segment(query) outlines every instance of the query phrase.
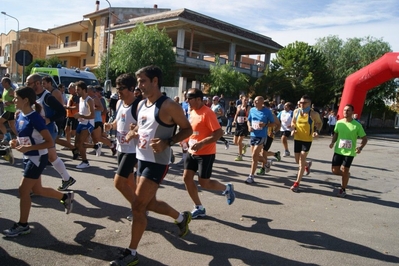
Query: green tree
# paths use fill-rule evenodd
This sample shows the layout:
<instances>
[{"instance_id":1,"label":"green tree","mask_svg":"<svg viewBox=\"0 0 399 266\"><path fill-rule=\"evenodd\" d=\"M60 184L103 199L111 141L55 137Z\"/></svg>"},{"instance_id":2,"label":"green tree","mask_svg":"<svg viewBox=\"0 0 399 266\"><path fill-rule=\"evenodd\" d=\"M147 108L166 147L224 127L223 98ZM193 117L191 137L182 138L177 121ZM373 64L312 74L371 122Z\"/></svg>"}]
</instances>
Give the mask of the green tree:
<instances>
[{"instance_id":1,"label":"green tree","mask_svg":"<svg viewBox=\"0 0 399 266\"><path fill-rule=\"evenodd\" d=\"M240 91L247 90L249 86L248 82L250 77L236 70L230 63L226 64L220 64L217 60L216 65L210 65L210 74L205 77L203 81L210 85L210 95L218 95L223 94L229 97L238 97L240 92Z\"/></svg>"},{"instance_id":2,"label":"green tree","mask_svg":"<svg viewBox=\"0 0 399 266\"><path fill-rule=\"evenodd\" d=\"M324 54L327 60L327 68L333 77L333 81L332 86L336 94L339 95L342 93L344 86L346 77L366 66L378 59L386 53L391 51L390 45L386 42L372 37L356 38L347 39L346 43L337 36L328 36L317 40L315 47ZM391 80L380 85L376 88L368 92L365 104L365 110L384 109L384 100L393 99L395 95L395 84L393 80Z\"/></svg>"},{"instance_id":3,"label":"green tree","mask_svg":"<svg viewBox=\"0 0 399 266\"><path fill-rule=\"evenodd\" d=\"M173 42L166 33L165 29L159 30L157 26L146 26L142 23L139 23L135 29L128 33L124 31L117 32L115 40L110 50L109 69L110 77L116 78L115 77L123 73L132 73L145 66L153 64L161 68L164 74L164 84L169 84L173 83L174 79L175 54L173 50ZM106 55L102 59L100 67L97 72L99 78L105 80L106 76Z\"/></svg>"},{"instance_id":4,"label":"green tree","mask_svg":"<svg viewBox=\"0 0 399 266\"><path fill-rule=\"evenodd\" d=\"M25 76L31 75L30 74L33 67L48 67L50 66L54 68L55 66L56 68L58 64L61 64L62 66L62 61L57 57L53 57L46 59L42 59L38 58L33 60L32 63L25 67L25 73L24 71Z\"/></svg>"},{"instance_id":5,"label":"green tree","mask_svg":"<svg viewBox=\"0 0 399 266\"><path fill-rule=\"evenodd\" d=\"M267 88L267 95L273 97L279 94L284 100L296 103L301 96L305 94L309 95L314 103L319 106L323 106L331 101L334 94L331 88L331 82L332 78L326 67L326 59L322 53L309 44L302 42L296 42L286 46L276 54L276 58L272 60L270 68L265 71L265 75L256 83L258 87L263 87Z\"/></svg>"}]
</instances>

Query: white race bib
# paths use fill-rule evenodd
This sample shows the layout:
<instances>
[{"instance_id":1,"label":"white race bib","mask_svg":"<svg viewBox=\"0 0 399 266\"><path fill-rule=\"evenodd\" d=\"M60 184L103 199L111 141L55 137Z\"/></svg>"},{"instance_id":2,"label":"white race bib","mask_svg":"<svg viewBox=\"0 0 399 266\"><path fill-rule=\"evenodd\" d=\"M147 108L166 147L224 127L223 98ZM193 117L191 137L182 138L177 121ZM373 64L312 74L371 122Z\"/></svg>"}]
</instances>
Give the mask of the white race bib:
<instances>
[{"instance_id":1,"label":"white race bib","mask_svg":"<svg viewBox=\"0 0 399 266\"><path fill-rule=\"evenodd\" d=\"M240 124L245 122L245 117L243 116L238 116L237 119L237 123L241 123Z\"/></svg>"},{"instance_id":2,"label":"white race bib","mask_svg":"<svg viewBox=\"0 0 399 266\"><path fill-rule=\"evenodd\" d=\"M31 141L29 137L17 137L17 139L20 145L32 145Z\"/></svg>"},{"instance_id":3,"label":"white race bib","mask_svg":"<svg viewBox=\"0 0 399 266\"><path fill-rule=\"evenodd\" d=\"M261 129L260 124L260 122L258 121L253 121L252 124L252 128L255 130L260 130Z\"/></svg>"},{"instance_id":4,"label":"white race bib","mask_svg":"<svg viewBox=\"0 0 399 266\"><path fill-rule=\"evenodd\" d=\"M339 142L339 143L338 147L341 148L348 149L352 149L352 142L351 140L341 139Z\"/></svg>"},{"instance_id":5,"label":"white race bib","mask_svg":"<svg viewBox=\"0 0 399 266\"><path fill-rule=\"evenodd\" d=\"M129 145L129 141L126 140L126 136L128 132L124 131L120 132L119 131L118 137L118 141L120 145Z\"/></svg>"},{"instance_id":6,"label":"white race bib","mask_svg":"<svg viewBox=\"0 0 399 266\"><path fill-rule=\"evenodd\" d=\"M138 141L138 148L141 149L146 150L148 147L150 139L150 135L147 133L142 133L144 134L140 134Z\"/></svg>"}]
</instances>

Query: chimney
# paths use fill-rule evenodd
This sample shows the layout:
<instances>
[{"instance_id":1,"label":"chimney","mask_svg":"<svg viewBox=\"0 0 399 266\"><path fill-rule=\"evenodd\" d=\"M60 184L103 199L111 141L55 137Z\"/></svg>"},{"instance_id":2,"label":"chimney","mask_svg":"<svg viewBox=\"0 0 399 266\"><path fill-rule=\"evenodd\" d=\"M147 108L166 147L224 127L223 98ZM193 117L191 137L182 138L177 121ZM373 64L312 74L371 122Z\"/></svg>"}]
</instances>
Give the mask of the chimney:
<instances>
[{"instance_id":1,"label":"chimney","mask_svg":"<svg viewBox=\"0 0 399 266\"><path fill-rule=\"evenodd\" d=\"M158 5L156 4L154 4L153 8L156 9L158 8Z\"/></svg>"},{"instance_id":2,"label":"chimney","mask_svg":"<svg viewBox=\"0 0 399 266\"><path fill-rule=\"evenodd\" d=\"M96 6L95 12L96 11L98 11L99 10L100 2L101 1L97 0L95 4Z\"/></svg>"}]
</instances>

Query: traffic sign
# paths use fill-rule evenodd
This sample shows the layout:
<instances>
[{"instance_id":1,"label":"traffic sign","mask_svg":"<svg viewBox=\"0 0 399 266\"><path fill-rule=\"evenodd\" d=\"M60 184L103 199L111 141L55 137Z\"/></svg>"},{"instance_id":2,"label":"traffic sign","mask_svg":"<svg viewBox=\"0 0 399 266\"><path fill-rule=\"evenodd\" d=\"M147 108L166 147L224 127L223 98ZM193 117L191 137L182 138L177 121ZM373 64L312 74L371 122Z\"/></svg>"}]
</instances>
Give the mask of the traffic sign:
<instances>
[{"instance_id":1,"label":"traffic sign","mask_svg":"<svg viewBox=\"0 0 399 266\"><path fill-rule=\"evenodd\" d=\"M23 66L27 66L31 64L33 60L33 57L31 53L27 50L20 50L16 53L15 58L16 62L20 65Z\"/></svg>"}]
</instances>

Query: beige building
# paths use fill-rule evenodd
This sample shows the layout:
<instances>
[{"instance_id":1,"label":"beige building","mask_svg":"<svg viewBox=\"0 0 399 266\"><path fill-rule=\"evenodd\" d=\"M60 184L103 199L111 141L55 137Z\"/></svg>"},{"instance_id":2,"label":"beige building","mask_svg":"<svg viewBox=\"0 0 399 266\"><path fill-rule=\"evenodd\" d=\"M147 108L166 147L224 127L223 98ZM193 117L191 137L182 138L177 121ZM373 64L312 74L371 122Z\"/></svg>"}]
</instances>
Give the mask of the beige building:
<instances>
[{"instance_id":1,"label":"beige building","mask_svg":"<svg viewBox=\"0 0 399 266\"><path fill-rule=\"evenodd\" d=\"M15 60L15 54L20 50L28 50L32 55L33 59L42 58L42 59L46 58L46 51L45 47L55 43L56 39L56 36L52 34L42 30L33 28L26 28L19 31L19 40L17 43L17 32L13 30L6 34L2 33L0 36L0 75L2 76L6 73L10 73L12 80L16 80L17 74L18 72L18 82L21 82L23 67L17 64Z\"/></svg>"}]
</instances>

